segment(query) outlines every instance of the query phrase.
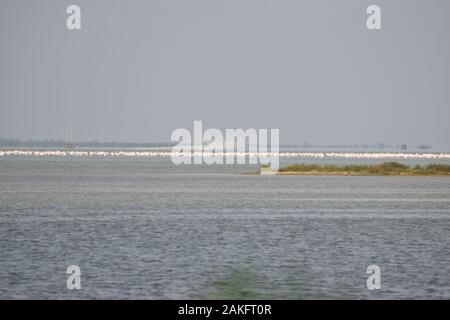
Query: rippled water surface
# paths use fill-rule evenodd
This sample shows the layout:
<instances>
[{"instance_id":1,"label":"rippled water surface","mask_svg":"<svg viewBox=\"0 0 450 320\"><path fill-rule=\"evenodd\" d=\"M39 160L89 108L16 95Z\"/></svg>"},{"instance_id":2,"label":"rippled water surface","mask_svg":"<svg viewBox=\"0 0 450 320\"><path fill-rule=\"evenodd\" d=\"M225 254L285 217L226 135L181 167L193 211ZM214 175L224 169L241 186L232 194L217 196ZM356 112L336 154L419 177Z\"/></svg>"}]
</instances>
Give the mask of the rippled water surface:
<instances>
[{"instance_id":1,"label":"rippled water surface","mask_svg":"<svg viewBox=\"0 0 450 320\"><path fill-rule=\"evenodd\" d=\"M0 159L0 298L284 298L288 299L329 298L450 298L450 177L379 177L261 176L249 174L256 170L251 167L235 167L172 166L168 159L108 159L42 158L34 159L17 157ZM373 264L381 266L382 290L369 291L366 286L366 267ZM82 289L71 291L66 288L66 268L73 264L80 265Z\"/></svg>"}]
</instances>

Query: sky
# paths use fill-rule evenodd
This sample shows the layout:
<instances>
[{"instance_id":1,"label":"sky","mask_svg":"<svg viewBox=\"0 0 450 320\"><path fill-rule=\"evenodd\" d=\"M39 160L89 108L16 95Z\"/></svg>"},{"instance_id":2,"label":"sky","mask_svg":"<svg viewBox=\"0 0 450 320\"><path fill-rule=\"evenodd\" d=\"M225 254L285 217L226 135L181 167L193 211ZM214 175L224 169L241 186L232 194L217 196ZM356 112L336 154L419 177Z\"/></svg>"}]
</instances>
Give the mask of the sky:
<instances>
[{"instance_id":1,"label":"sky","mask_svg":"<svg viewBox=\"0 0 450 320\"><path fill-rule=\"evenodd\" d=\"M369 0L127 0L89 0L53 1L1 0L0 5L0 138L65 139L67 118L71 117L75 141L169 142L172 131L178 128L193 129L193 120L202 120L205 128L275 128L280 130L280 142L287 144L358 144L383 142L393 144L428 144L450 151L450 0ZM372 4L380 5L382 29L370 31L366 26L366 8ZM68 30L66 9L71 3L81 7L81 30Z\"/></svg>"}]
</instances>

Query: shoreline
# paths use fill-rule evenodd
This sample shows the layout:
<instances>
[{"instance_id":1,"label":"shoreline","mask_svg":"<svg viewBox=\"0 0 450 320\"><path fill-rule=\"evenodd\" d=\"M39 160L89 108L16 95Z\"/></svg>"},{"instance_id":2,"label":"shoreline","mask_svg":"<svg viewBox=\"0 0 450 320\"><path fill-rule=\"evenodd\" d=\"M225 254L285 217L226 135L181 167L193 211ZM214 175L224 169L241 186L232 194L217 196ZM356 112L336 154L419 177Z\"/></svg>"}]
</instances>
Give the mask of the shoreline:
<instances>
[{"instance_id":1,"label":"shoreline","mask_svg":"<svg viewBox=\"0 0 450 320\"><path fill-rule=\"evenodd\" d=\"M342 165L342 166L330 164L331 165L307 164L295 164L280 168L277 172L273 172L274 175L312 175L335 176L445 176L450 176L450 165L442 164L431 164L424 166L417 165L413 167L392 161L371 165ZM261 167L261 172L265 172L265 169Z\"/></svg>"},{"instance_id":2,"label":"shoreline","mask_svg":"<svg viewBox=\"0 0 450 320\"><path fill-rule=\"evenodd\" d=\"M395 173L389 174L375 174L363 173L341 172L300 172L290 171L288 172L278 172L273 175L282 176L361 176L382 177L389 176L396 177L400 176L409 177L450 177L450 174L423 174L405 173L393 174Z\"/></svg>"}]
</instances>

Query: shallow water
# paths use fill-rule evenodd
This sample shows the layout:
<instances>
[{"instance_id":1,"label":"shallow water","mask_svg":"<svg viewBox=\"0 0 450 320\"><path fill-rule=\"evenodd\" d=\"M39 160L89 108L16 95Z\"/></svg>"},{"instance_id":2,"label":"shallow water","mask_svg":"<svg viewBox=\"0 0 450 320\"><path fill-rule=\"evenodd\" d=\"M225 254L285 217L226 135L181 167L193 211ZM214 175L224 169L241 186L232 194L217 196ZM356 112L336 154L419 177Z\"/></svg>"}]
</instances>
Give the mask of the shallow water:
<instances>
[{"instance_id":1,"label":"shallow water","mask_svg":"<svg viewBox=\"0 0 450 320\"><path fill-rule=\"evenodd\" d=\"M416 177L260 176L245 174L257 170L250 166L173 166L168 159L39 158L0 158L0 298L284 298L288 299L313 298L354 298L358 299L401 298L450 298L450 177ZM73 264L80 265L82 289L71 291L66 288L66 267ZM380 290L368 290L366 268L373 264L380 266L382 286Z\"/></svg>"}]
</instances>

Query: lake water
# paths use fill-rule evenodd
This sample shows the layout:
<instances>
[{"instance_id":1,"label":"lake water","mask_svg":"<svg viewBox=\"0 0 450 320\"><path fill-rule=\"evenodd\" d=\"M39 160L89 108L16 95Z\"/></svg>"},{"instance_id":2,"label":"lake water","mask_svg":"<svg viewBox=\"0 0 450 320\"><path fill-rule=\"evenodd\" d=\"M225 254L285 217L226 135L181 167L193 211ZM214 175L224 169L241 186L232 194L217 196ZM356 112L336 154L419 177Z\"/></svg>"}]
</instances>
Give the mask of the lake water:
<instances>
[{"instance_id":1,"label":"lake water","mask_svg":"<svg viewBox=\"0 0 450 320\"><path fill-rule=\"evenodd\" d=\"M7 157L0 159L0 298L133 298L156 299L185 298L231 298L318 299L341 298L361 299L402 298L450 298L450 177L350 177L328 176L262 176L247 174L256 171L255 167L172 166L169 159ZM373 263L381 268L381 290L368 290L366 268ZM67 290L67 266L76 264L81 268L81 290Z\"/></svg>"}]
</instances>

